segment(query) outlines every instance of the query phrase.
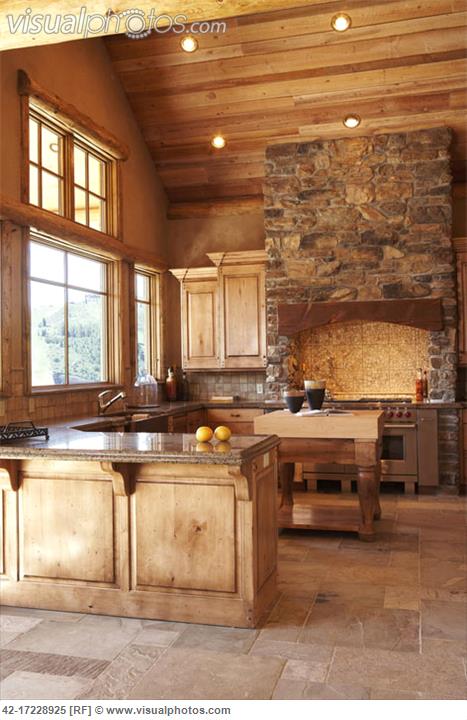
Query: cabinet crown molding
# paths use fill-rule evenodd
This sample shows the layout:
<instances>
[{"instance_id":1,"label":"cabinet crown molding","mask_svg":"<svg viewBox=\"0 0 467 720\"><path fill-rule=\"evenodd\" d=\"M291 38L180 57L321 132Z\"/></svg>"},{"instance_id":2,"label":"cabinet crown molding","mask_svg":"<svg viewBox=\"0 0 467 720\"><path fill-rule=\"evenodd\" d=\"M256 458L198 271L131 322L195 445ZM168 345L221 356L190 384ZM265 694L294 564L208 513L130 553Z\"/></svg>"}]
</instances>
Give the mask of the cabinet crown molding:
<instances>
[{"instance_id":1,"label":"cabinet crown molding","mask_svg":"<svg viewBox=\"0 0 467 720\"><path fill-rule=\"evenodd\" d=\"M189 268L181 268L169 269L169 272L177 278L181 282L195 280L217 280L218 275L216 267L212 267Z\"/></svg>"},{"instance_id":2,"label":"cabinet crown molding","mask_svg":"<svg viewBox=\"0 0 467 720\"><path fill-rule=\"evenodd\" d=\"M255 264L266 263L267 259L267 255L266 250L253 250L251 251L239 251L225 252L207 253L207 255L212 262L218 267L224 265Z\"/></svg>"}]
</instances>

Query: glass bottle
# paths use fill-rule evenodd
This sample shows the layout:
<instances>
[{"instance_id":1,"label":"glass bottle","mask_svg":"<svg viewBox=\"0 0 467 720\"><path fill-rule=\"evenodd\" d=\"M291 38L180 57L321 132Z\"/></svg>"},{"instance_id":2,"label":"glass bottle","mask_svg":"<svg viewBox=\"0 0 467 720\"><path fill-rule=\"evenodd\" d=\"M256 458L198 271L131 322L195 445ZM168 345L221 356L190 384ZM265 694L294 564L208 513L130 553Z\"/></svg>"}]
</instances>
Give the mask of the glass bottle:
<instances>
[{"instance_id":1,"label":"glass bottle","mask_svg":"<svg viewBox=\"0 0 467 720\"><path fill-rule=\"evenodd\" d=\"M417 376L415 386L415 398L416 402L423 402L423 375L422 370L420 367L417 371Z\"/></svg>"},{"instance_id":2,"label":"glass bottle","mask_svg":"<svg viewBox=\"0 0 467 720\"><path fill-rule=\"evenodd\" d=\"M171 366L168 369L168 375L166 381L166 385L167 399L171 402L177 400L177 383L174 370Z\"/></svg>"}]
</instances>

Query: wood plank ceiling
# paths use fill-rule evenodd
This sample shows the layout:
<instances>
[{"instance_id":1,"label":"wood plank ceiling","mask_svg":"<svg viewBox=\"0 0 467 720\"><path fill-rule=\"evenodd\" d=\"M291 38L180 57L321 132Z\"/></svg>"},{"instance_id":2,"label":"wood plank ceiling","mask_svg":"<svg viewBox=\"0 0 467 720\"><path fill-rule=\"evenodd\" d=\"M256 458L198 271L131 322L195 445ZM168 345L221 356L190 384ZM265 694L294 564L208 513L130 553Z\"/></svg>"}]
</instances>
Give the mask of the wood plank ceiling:
<instances>
[{"instance_id":1,"label":"wood plank ceiling","mask_svg":"<svg viewBox=\"0 0 467 720\"><path fill-rule=\"evenodd\" d=\"M155 35L136 41L119 35L105 40L115 69L126 92L172 204L171 213L176 217L178 203L229 201L245 209L261 201L265 145L272 143L342 137L446 125L454 128L453 171L455 182L466 183L466 108L467 104L466 23L466 0L349 0L236 18L228 21L226 33L199 35L199 49L190 55L179 50L179 35ZM343 34L331 30L330 19L338 9L350 14L353 26ZM347 130L341 121L346 114L357 112L363 120L356 130ZM220 131L228 142L222 151L212 149L210 138Z\"/></svg>"}]
</instances>

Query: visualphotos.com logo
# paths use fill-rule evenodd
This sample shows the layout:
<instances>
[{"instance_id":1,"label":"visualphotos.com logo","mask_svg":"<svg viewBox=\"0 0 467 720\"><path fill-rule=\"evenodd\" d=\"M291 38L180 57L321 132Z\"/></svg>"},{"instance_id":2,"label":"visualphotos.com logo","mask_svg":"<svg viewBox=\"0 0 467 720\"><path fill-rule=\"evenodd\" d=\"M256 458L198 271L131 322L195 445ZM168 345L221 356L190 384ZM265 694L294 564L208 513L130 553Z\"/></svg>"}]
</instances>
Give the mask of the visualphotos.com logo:
<instances>
[{"instance_id":1,"label":"visualphotos.com logo","mask_svg":"<svg viewBox=\"0 0 467 720\"><path fill-rule=\"evenodd\" d=\"M117 13L109 9L105 14L87 12L87 7L81 7L79 14L55 14L33 13L32 8L28 8L22 13L17 15L7 14L8 31L12 34L25 34L29 35L54 34L79 36L86 38L99 35L125 33L130 39L138 39L146 37L153 33L164 34L171 32L178 34L188 33L192 34L225 33L227 29L226 21L189 21L186 15L180 14L173 16L166 14L157 14L156 10L152 9L147 13L137 8L128 9Z\"/></svg>"}]
</instances>

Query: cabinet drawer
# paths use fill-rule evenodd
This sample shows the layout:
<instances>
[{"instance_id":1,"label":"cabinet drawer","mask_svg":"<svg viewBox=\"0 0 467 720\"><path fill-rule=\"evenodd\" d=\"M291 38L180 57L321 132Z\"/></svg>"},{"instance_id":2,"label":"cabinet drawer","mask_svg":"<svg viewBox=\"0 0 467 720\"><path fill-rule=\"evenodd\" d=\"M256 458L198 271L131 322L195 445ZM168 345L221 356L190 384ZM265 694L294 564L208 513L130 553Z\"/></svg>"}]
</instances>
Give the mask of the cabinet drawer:
<instances>
[{"instance_id":1,"label":"cabinet drawer","mask_svg":"<svg viewBox=\"0 0 467 720\"><path fill-rule=\"evenodd\" d=\"M231 423L252 423L253 419L258 416L264 414L263 410L259 408L242 408L222 409L210 408L207 412L208 422L210 423L223 424L221 423L229 424L229 428Z\"/></svg>"}]
</instances>

